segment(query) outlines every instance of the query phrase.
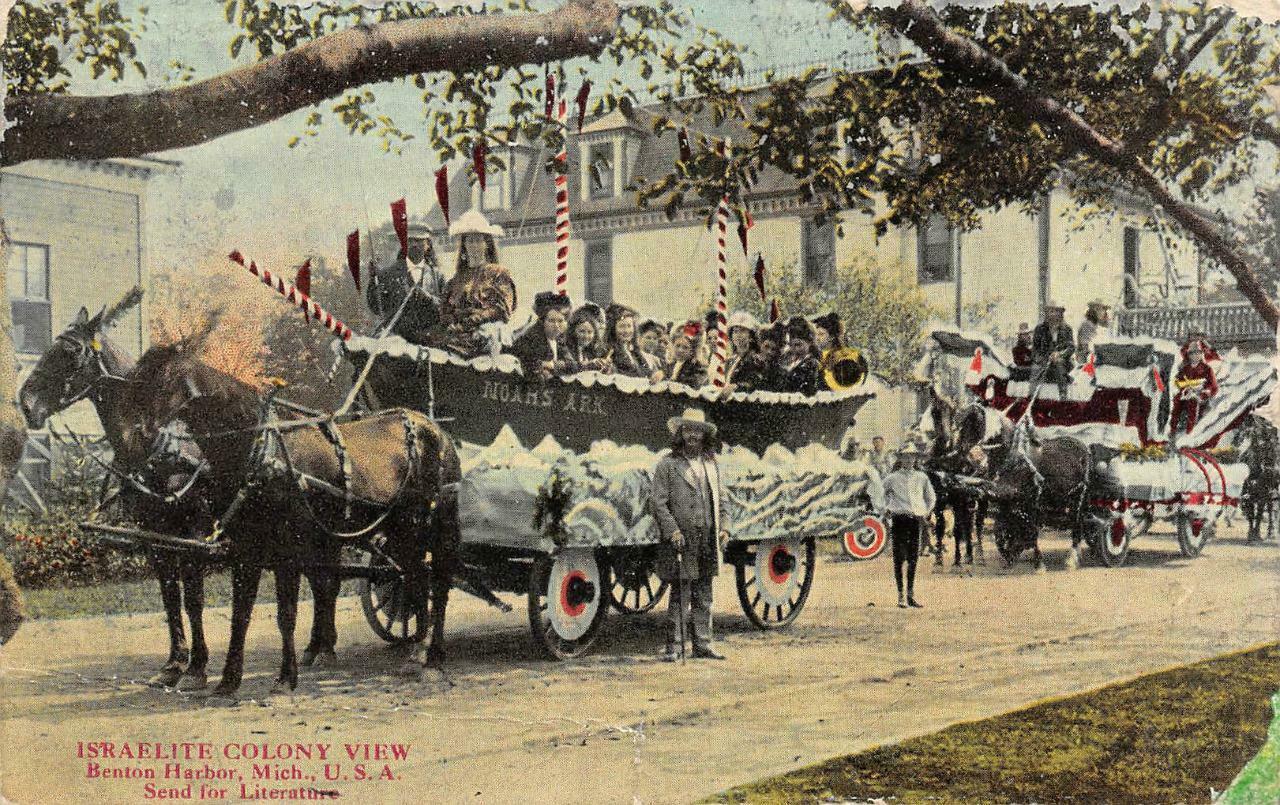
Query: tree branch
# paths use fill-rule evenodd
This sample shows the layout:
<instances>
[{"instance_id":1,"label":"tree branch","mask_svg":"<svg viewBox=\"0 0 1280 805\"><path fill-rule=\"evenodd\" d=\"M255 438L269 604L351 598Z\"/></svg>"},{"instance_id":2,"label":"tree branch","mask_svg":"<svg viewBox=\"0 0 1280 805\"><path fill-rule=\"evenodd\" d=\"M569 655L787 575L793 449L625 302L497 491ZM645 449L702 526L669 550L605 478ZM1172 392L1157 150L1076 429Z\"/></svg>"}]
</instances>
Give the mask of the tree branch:
<instances>
[{"instance_id":1,"label":"tree branch","mask_svg":"<svg viewBox=\"0 0 1280 805\"><path fill-rule=\"evenodd\" d=\"M616 31L620 12L615 0L570 0L564 6L547 13L526 15L488 14L386 22L333 33L255 63L191 85L149 92L98 96L39 94L8 98L6 114L12 125L4 139L0 166L43 158L92 159L132 156L199 144L224 135L258 126L352 88L425 72L472 70L496 65L512 66L599 54Z\"/></svg>"},{"instance_id":2,"label":"tree branch","mask_svg":"<svg viewBox=\"0 0 1280 805\"><path fill-rule=\"evenodd\" d=\"M1005 63L968 38L952 32L924 0L904 0L900 6L883 12L889 22L946 69L962 71L973 84L983 85L990 94L1008 104L1022 115L1049 126L1081 153L1128 176L1188 232L1193 236L1203 249L1222 263L1237 281L1238 287L1273 330L1277 325L1280 314L1259 280L1244 252L1219 225L1206 219L1170 191L1148 166L1126 151L1123 144L1100 133L1077 113L1051 98L1038 94L1023 77L1013 73Z\"/></svg>"}]
</instances>

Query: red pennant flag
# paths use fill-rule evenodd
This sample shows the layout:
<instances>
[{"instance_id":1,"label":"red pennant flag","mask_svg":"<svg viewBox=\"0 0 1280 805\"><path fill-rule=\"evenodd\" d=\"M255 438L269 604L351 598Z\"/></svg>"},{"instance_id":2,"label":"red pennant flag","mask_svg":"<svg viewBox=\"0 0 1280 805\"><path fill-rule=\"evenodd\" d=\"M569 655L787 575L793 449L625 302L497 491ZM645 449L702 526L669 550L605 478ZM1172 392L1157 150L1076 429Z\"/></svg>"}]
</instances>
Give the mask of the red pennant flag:
<instances>
[{"instance_id":1,"label":"red pennant flag","mask_svg":"<svg viewBox=\"0 0 1280 805\"><path fill-rule=\"evenodd\" d=\"M766 297L765 288L765 263L762 254L758 254L754 272L754 280L759 293L761 301L764 301Z\"/></svg>"},{"instance_id":2,"label":"red pennant flag","mask_svg":"<svg viewBox=\"0 0 1280 805\"><path fill-rule=\"evenodd\" d=\"M350 233L347 237L347 262L349 271L353 279L357 291L361 291L360 260L360 243L358 230Z\"/></svg>"},{"instance_id":3,"label":"red pennant flag","mask_svg":"<svg viewBox=\"0 0 1280 805\"><path fill-rule=\"evenodd\" d=\"M969 366L969 370L976 373L981 373L982 369L982 347L977 347L974 352L974 355Z\"/></svg>"},{"instance_id":4,"label":"red pennant flag","mask_svg":"<svg viewBox=\"0 0 1280 805\"><path fill-rule=\"evenodd\" d=\"M473 144L473 166L478 178L478 183L483 192L486 188L486 166L487 144L482 137Z\"/></svg>"},{"instance_id":5,"label":"red pennant flag","mask_svg":"<svg viewBox=\"0 0 1280 805\"><path fill-rule=\"evenodd\" d=\"M407 254L408 232L408 224L406 200L403 198L391 203L391 210L393 225L401 247L400 256L403 257Z\"/></svg>"},{"instance_id":6,"label":"red pennant flag","mask_svg":"<svg viewBox=\"0 0 1280 805\"><path fill-rule=\"evenodd\" d=\"M435 190L438 203L445 219L447 226L450 222L448 186L447 166L443 166L435 172Z\"/></svg>"},{"instance_id":7,"label":"red pennant flag","mask_svg":"<svg viewBox=\"0 0 1280 805\"><path fill-rule=\"evenodd\" d=\"M311 289L311 272L310 261L309 257L298 270L296 274L294 284L296 288L303 296L310 297ZM309 313L304 307L304 319L309 321L310 317ZM302 300L298 300L300 304Z\"/></svg>"},{"instance_id":8,"label":"red pennant flag","mask_svg":"<svg viewBox=\"0 0 1280 805\"><path fill-rule=\"evenodd\" d=\"M592 84L591 80L585 80L583 84L580 88L575 99L577 107L577 129L580 134L585 118L586 110Z\"/></svg>"},{"instance_id":9,"label":"red pennant flag","mask_svg":"<svg viewBox=\"0 0 1280 805\"><path fill-rule=\"evenodd\" d=\"M737 230L738 237L744 254L744 258L748 257L748 232L753 223L749 216L740 212Z\"/></svg>"},{"instance_id":10,"label":"red pennant flag","mask_svg":"<svg viewBox=\"0 0 1280 805\"><path fill-rule=\"evenodd\" d=\"M555 76L548 72L545 79L545 115L548 119L552 119L555 111L556 91L556 83Z\"/></svg>"},{"instance_id":11,"label":"red pennant flag","mask_svg":"<svg viewBox=\"0 0 1280 805\"><path fill-rule=\"evenodd\" d=\"M770 311L770 316L769 320L771 324L777 322L780 317L780 310L776 298L772 300Z\"/></svg>"},{"instance_id":12,"label":"red pennant flag","mask_svg":"<svg viewBox=\"0 0 1280 805\"><path fill-rule=\"evenodd\" d=\"M244 258L239 250L233 250L229 255L229 259L237 263L242 266L244 266L245 262Z\"/></svg>"},{"instance_id":13,"label":"red pennant flag","mask_svg":"<svg viewBox=\"0 0 1280 805\"><path fill-rule=\"evenodd\" d=\"M1096 381L1096 375L1095 354L1091 349L1086 362L1081 371Z\"/></svg>"},{"instance_id":14,"label":"red pennant flag","mask_svg":"<svg viewBox=\"0 0 1280 805\"><path fill-rule=\"evenodd\" d=\"M692 161L693 155L687 131L682 127L677 134L680 161L688 163Z\"/></svg>"}]
</instances>

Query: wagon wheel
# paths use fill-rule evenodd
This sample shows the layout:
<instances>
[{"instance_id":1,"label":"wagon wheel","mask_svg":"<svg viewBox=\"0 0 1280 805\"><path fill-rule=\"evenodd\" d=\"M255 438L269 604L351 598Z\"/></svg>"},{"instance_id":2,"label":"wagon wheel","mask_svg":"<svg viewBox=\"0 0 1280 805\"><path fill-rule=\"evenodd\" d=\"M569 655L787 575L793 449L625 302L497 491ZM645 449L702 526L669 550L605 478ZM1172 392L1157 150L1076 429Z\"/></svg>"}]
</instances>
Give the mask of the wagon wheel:
<instances>
[{"instance_id":1,"label":"wagon wheel","mask_svg":"<svg viewBox=\"0 0 1280 805\"><path fill-rule=\"evenodd\" d=\"M420 612L411 611L406 582L402 574L390 568L374 570L369 578L361 578L357 584L365 617L375 634L388 643L401 644L420 642L426 635L428 623L428 604L425 600ZM371 557L365 554L364 563L371 564Z\"/></svg>"},{"instance_id":2,"label":"wagon wheel","mask_svg":"<svg viewBox=\"0 0 1280 805\"><path fill-rule=\"evenodd\" d=\"M735 565L736 585L739 599L745 614L756 627L764 630L780 628L793 622L803 608L811 591L816 564L816 550L815 539L811 537L801 540L767 540L756 544L754 554L748 554L745 561Z\"/></svg>"},{"instance_id":3,"label":"wagon wheel","mask_svg":"<svg viewBox=\"0 0 1280 805\"><path fill-rule=\"evenodd\" d=\"M1176 517L1176 523L1179 547L1184 557L1193 558L1199 555L1204 547L1214 535L1216 528L1215 523L1209 519L1195 517L1185 514L1181 514Z\"/></svg>"},{"instance_id":4,"label":"wagon wheel","mask_svg":"<svg viewBox=\"0 0 1280 805\"><path fill-rule=\"evenodd\" d=\"M566 659L582 655L595 639L606 617L609 607L605 592L609 583L608 565L600 562L591 549L564 549L553 556L541 556L534 562L530 575L528 602L530 626L535 642L544 655L551 659Z\"/></svg>"},{"instance_id":5,"label":"wagon wheel","mask_svg":"<svg viewBox=\"0 0 1280 805\"><path fill-rule=\"evenodd\" d=\"M1093 542L1094 554L1105 567L1113 568L1120 567L1125 561L1129 552L1132 535L1132 530L1127 526L1123 517L1117 516L1107 521L1102 525Z\"/></svg>"},{"instance_id":6,"label":"wagon wheel","mask_svg":"<svg viewBox=\"0 0 1280 805\"><path fill-rule=\"evenodd\" d=\"M857 560L863 560L875 558L883 551L886 543L886 530L883 522L877 517L873 515L868 515L862 518L861 522L842 535L841 543L846 555Z\"/></svg>"},{"instance_id":7,"label":"wagon wheel","mask_svg":"<svg viewBox=\"0 0 1280 805\"><path fill-rule=\"evenodd\" d=\"M610 590L610 604L619 612L633 614L648 612L660 602L668 587L668 583L658 578L653 558L637 551L615 552L611 557L612 573L612 584Z\"/></svg>"}]
</instances>

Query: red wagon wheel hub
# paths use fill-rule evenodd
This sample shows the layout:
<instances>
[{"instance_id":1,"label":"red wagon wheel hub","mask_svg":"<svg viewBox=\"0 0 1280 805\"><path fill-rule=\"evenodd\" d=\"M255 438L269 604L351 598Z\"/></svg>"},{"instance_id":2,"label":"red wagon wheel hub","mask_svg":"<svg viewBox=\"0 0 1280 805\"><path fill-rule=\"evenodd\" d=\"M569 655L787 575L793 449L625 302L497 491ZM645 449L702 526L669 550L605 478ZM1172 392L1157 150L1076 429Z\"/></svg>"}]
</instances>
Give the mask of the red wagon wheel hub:
<instances>
[{"instance_id":1,"label":"red wagon wheel hub","mask_svg":"<svg viewBox=\"0 0 1280 805\"><path fill-rule=\"evenodd\" d=\"M862 528L845 532L843 536L843 542L846 553L857 559L868 559L876 556L883 550L886 540L886 533L884 525L876 516L865 516L862 521Z\"/></svg>"},{"instance_id":2,"label":"red wagon wheel hub","mask_svg":"<svg viewBox=\"0 0 1280 805\"><path fill-rule=\"evenodd\" d=\"M574 570L565 576L561 583L560 598L560 605L563 612L571 617L576 617L582 614L588 605L595 597L595 585L587 579L584 573L579 570Z\"/></svg>"},{"instance_id":3,"label":"red wagon wheel hub","mask_svg":"<svg viewBox=\"0 0 1280 805\"><path fill-rule=\"evenodd\" d=\"M1192 519L1190 522L1191 533L1198 538L1201 534L1201 532L1206 522L1204 519Z\"/></svg>"},{"instance_id":4,"label":"red wagon wheel hub","mask_svg":"<svg viewBox=\"0 0 1280 805\"><path fill-rule=\"evenodd\" d=\"M1122 518L1117 518L1112 521L1109 538L1110 542L1114 549L1119 550L1125 544L1126 534L1126 527Z\"/></svg>"},{"instance_id":5,"label":"red wagon wheel hub","mask_svg":"<svg viewBox=\"0 0 1280 805\"><path fill-rule=\"evenodd\" d=\"M777 584L785 583L796 566L796 559L787 549L785 545L776 545L770 554L768 565L768 570L771 581Z\"/></svg>"}]
</instances>

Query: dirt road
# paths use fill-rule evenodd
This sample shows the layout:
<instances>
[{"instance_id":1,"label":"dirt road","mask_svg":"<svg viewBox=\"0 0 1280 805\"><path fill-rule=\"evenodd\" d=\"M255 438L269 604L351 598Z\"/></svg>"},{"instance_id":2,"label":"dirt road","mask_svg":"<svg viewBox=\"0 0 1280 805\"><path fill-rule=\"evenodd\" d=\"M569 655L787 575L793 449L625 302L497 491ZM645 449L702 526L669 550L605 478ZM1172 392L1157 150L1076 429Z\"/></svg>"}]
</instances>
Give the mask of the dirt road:
<instances>
[{"instance_id":1,"label":"dirt road","mask_svg":"<svg viewBox=\"0 0 1280 805\"><path fill-rule=\"evenodd\" d=\"M936 573L925 563L917 588L926 610L896 609L888 558L861 563L822 561L807 610L790 630L765 634L754 631L738 609L729 573L719 576L715 620L728 661L668 665L655 660L662 632L661 616L612 617L591 656L560 665L536 660L521 607L506 615L458 593L449 608L448 675L420 684L395 675L403 657L385 648L365 625L353 598L339 603L339 664L334 668L306 671L296 696L266 696L279 659L273 607L260 606L253 622L243 699L234 707L209 707L203 698L150 689L139 682L154 672L166 642L159 614L28 624L2 656L4 689L3 794L14 803L51 802L69 797L100 802L143 802L149 782L183 799L243 798L299 789L333 790L354 802L682 802L773 773L1139 674L1280 638L1280 549L1248 546L1231 530L1195 560L1183 560L1170 533L1140 538L1126 568L1065 570L1066 541L1046 539L1048 573L1003 568L993 554L971 574ZM190 742L213 756L185 767L209 766L222 781L163 779L165 760L94 760L78 757L78 741ZM266 776L301 774L301 780L256 779L248 745L286 752L304 743L313 759L275 763ZM363 773L395 779L360 780L345 745L407 743L405 759L369 761ZM220 669L229 612L209 612L215 669ZM87 778L91 761L104 770L152 769L157 780Z\"/></svg>"}]
</instances>

